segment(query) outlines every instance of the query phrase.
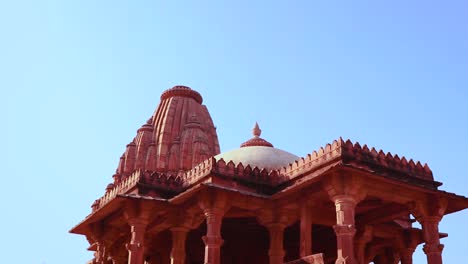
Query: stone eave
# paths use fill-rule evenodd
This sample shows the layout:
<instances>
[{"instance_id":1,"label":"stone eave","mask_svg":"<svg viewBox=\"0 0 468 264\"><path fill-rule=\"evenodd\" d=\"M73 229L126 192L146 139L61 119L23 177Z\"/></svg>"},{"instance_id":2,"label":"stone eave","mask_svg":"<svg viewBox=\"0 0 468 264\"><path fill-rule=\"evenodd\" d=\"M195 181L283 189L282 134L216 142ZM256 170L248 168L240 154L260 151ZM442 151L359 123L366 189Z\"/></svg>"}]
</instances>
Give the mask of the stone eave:
<instances>
[{"instance_id":1,"label":"stone eave","mask_svg":"<svg viewBox=\"0 0 468 264\"><path fill-rule=\"evenodd\" d=\"M116 197L104 205L102 207L91 213L83 220L75 226L70 230L68 231L71 233L85 235L90 232L89 227L89 225L102 219L106 217L111 213L117 211L121 206L123 202L123 199L119 199L119 197Z\"/></svg>"},{"instance_id":2,"label":"stone eave","mask_svg":"<svg viewBox=\"0 0 468 264\"><path fill-rule=\"evenodd\" d=\"M441 190L432 191L432 193L434 193L438 195L447 199L448 201L447 210L446 208L445 214L449 214L463 210L467 208L468 208L468 197L463 196Z\"/></svg>"},{"instance_id":3,"label":"stone eave","mask_svg":"<svg viewBox=\"0 0 468 264\"><path fill-rule=\"evenodd\" d=\"M99 221L107 217L111 214L120 210L125 201L131 199L144 200L157 202L162 203L168 203L168 200L166 199L135 194L118 194L118 195L102 207L98 209L90 214L82 221L74 227L69 231L70 233L79 234L85 235L90 232L89 227L91 224Z\"/></svg>"}]
</instances>

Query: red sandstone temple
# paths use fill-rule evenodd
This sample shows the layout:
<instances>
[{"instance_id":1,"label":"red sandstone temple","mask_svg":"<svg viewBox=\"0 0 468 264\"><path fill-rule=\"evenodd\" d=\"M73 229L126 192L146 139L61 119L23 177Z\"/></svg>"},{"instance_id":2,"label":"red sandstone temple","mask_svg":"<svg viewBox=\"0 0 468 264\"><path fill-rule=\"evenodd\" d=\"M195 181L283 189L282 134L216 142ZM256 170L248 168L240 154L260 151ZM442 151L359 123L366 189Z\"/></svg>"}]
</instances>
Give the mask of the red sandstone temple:
<instances>
[{"instance_id":1,"label":"red sandstone temple","mask_svg":"<svg viewBox=\"0 0 468 264\"><path fill-rule=\"evenodd\" d=\"M437 189L442 184L434 180L432 173L427 165L363 145L339 139L302 158L276 148L261 136L261 129L255 124L252 138L241 144L240 148L220 154L216 129L200 93L183 86L177 86L162 93L160 104L153 115L137 132L136 137L128 144L115 173L103 196L92 203L92 213L70 231L86 236L95 257L88 263L99 264L252 264L312 263L361 264L373 262L377 264L412 263L412 255L416 247L423 242L428 264L441 264L443 246L439 241L448 234L439 233L438 226L444 215L468 208L468 198ZM416 221L420 223L422 230L411 225Z\"/></svg>"}]
</instances>

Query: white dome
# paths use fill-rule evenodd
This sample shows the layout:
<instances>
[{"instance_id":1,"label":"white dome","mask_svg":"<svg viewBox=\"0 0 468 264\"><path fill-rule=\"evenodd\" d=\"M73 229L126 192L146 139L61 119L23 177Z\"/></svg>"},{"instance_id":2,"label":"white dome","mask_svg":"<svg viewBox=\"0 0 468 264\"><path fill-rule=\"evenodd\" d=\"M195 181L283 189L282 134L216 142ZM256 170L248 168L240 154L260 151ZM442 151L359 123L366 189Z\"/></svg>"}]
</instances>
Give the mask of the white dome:
<instances>
[{"instance_id":1,"label":"white dome","mask_svg":"<svg viewBox=\"0 0 468 264\"><path fill-rule=\"evenodd\" d=\"M264 169L270 170L279 169L299 159L299 157L295 155L277 148L262 146L249 146L247 147L243 147L230 151L216 155L214 158L218 161L222 158L227 164L231 160L237 165L240 161L245 166L250 165L252 168L257 167L260 169L266 168Z\"/></svg>"}]
</instances>

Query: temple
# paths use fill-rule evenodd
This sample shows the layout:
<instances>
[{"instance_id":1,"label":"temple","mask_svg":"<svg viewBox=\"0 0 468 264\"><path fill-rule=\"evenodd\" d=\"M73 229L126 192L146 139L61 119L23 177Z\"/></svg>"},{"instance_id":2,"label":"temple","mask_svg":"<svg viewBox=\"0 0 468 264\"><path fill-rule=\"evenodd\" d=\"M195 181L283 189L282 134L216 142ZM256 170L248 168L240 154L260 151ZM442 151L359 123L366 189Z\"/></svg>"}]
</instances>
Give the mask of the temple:
<instances>
[{"instance_id":1,"label":"temple","mask_svg":"<svg viewBox=\"0 0 468 264\"><path fill-rule=\"evenodd\" d=\"M162 93L160 103L153 115L137 132L136 136L126 147L112 181L107 187L104 194L92 204L92 212L69 232L86 236L90 246L88 250L95 252L91 264L242 264L325 263L348 264L412 264L413 251L421 243L429 264L441 264L443 247L440 240L448 235L439 231L439 224L445 215L468 208L468 198L441 190L428 165L339 138L302 158L276 147L261 136L261 128L255 123L252 138L245 141L238 149L221 153L214 124L200 94L186 86L176 86Z\"/></svg>"}]
</instances>

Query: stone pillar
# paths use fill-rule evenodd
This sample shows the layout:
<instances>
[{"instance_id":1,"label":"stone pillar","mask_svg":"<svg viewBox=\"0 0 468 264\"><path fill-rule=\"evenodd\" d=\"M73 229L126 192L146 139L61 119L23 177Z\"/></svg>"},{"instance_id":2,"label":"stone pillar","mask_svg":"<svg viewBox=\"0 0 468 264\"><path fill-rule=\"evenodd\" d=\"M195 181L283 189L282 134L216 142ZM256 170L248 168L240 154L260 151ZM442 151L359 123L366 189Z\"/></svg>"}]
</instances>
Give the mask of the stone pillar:
<instances>
[{"instance_id":1,"label":"stone pillar","mask_svg":"<svg viewBox=\"0 0 468 264\"><path fill-rule=\"evenodd\" d=\"M128 264L144 264L144 240L146 228L148 223L144 220L139 218L131 218L127 220L131 230L131 239L129 244L127 244L127 249L129 252L128 260Z\"/></svg>"},{"instance_id":2,"label":"stone pillar","mask_svg":"<svg viewBox=\"0 0 468 264\"><path fill-rule=\"evenodd\" d=\"M420 222L422 227L424 240L425 244L423 250L427 257L427 264L442 264L442 258L443 244L440 244L439 231L438 227L441 217L435 216L428 216L422 218Z\"/></svg>"},{"instance_id":3,"label":"stone pillar","mask_svg":"<svg viewBox=\"0 0 468 264\"><path fill-rule=\"evenodd\" d=\"M207 234L202 238L205 244L205 253L204 264L220 264L220 249L223 243L223 240L221 236L221 227L223 215L223 211L217 208L205 208L204 213L206 218L207 228Z\"/></svg>"},{"instance_id":4,"label":"stone pillar","mask_svg":"<svg viewBox=\"0 0 468 264\"><path fill-rule=\"evenodd\" d=\"M172 234L172 241L171 260L171 264L185 264L186 254L185 246L186 242L186 239L189 229L182 227L175 227L170 229Z\"/></svg>"},{"instance_id":5,"label":"stone pillar","mask_svg":"<svg viewBox=\"0 0 468 264\"><path fill-rule=\"evenodd\" d=\"M367 225L362 228L359 233L359 237L356 238L356 258L359 264L364 263L365 263L366 255L365 253L367 244L372 240L373 236L373 227L368 225Z\"/></svg>"},{"instance_id":6,"label":"stone pillar","mask_svg":"<svg viewBox=\"0 0 468 264\"><path fill-rule=\"evenodd\" d=\"M391 264L389 263L388 263L385 255L379 254L381 255L378 255L375 257L373 262L376 264Z\"/></svg>"},{"instance_id":7,"label":"stone pillar","mask_svg":"<svg viewBox=\"0 0 468 264\"><path fill-rule=\"evenodd\" d=\"M284 260L285 252L283 248L283 240L285 225L281 223L271 223L267 225L267 229L269 230L270 239L269 260L269 264L283 264Z\"/></svg>"},{"instance_id":8,"label":"stone pillar","mask_svg":"<svg viewBox=\"0 0 468 264\"><path fill-rule=\"evenodd\" d=\"M413 254L415 250L415 248L407 248L400 250L400 252L401 264L413 264Z\"/></svg>"},{"instance_id":9,"label":"stone pillar","mask_svg":"<svg viewBox=\"0 0 468 264\"><path fill-rule=\"evenodd\" d=\"M311 218L312 216L312 212L310 206L306 205L303 205L301 209L300 230L300 257L304 257L308 256L312 254L312 222Z\"/></svg>"},{"instance_id":10,"label":"stone pillar","mask_svg":"<svg viewBox=\"0 0 468 264\"><path fill-rule=\"evenodd\" d=\"M97 249L94 255L95 255L95 263L100 264L104 264L104 257L105 255L104 250L105 248L102 242L97 242Z\"/></svg>"},{"instance_id":11,"label":"stone pillar","mask_svg":"<svg viewBox=\"0 0 468 264\"><path fill-rule=\"evenodd\" d=\"M332 198L335 204L336 209L336 213L337 223L334 227L335 232L337 240L337 257L336 264L357 264L354 254L354 236L356 232L355 223L355 214L356 200L350 195L337 195Z\"/></svg>"}]
</instances>

